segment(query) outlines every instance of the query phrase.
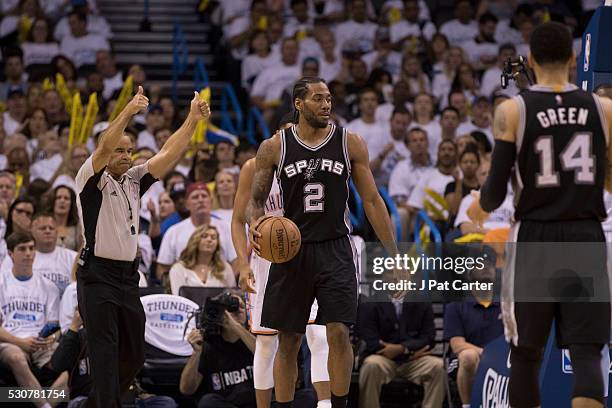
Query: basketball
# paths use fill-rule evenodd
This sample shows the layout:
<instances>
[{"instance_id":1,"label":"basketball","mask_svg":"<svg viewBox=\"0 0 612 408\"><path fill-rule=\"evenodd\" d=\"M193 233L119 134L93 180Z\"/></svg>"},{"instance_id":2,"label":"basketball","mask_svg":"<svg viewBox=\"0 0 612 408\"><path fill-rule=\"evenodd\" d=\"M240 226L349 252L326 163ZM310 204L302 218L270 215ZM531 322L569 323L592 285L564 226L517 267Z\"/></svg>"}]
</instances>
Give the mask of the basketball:
<instances>
[{"instance_id":1,"label":"basketball","mask_svg":"<svg viewBox=\"0 0 612 408\"><path fill-rule=\"evenodd\" d=\"M257 230L263 235L257 240L260 247L260 253L263 258L273 263L285 263L292 259L299 251L301 244L301 234L296 224L288 218L277 216L266 219L258 225Z\"/></svg>"}]
</instances>

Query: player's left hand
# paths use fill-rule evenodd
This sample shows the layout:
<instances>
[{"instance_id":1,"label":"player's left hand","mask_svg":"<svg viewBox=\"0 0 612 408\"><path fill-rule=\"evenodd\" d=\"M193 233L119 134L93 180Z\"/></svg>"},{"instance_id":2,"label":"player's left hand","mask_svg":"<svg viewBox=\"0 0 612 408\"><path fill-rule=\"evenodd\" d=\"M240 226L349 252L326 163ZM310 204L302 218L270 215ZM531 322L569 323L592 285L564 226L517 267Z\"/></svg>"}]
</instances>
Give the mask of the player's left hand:
<instances>
[{"instance_id":1,"label":"player's left hand","mask_svg":"<svg viewBox=\"0 0 612 408\"><path fill-rule=\"evenodd\" d=\"M488 218L490 214L482 209L480 202L480 192L472 189L471 194L474 199L472 203L467 210L467 214L471 221L478 227L482 228L484 223Z\"/></svg>"},{"instance_id":2,"label":"player's left hand","mask_svg":"<svg viewBox=\"0 0 612 408\"><path fill-rule=\"evenodd\" d=\"M264 214L255 221L249 228L249 239L253 247L253 249L258 256L262 256L260 252L261 248L258 242L262 235L257 229L260 224L266 219L270 218L272 216Z\"/></svg>"},{"instance_id":3,"label":"player's left hand","mask_svg":"<svg viewBox=\"0 0 612 408\"><path fill-rule=\"evenodd\" d=\"M211 114L210 108L208 104L204 101L200 99L199 93L194 91L194 97L190 104L190 113L196 120L205 119L207 122Z\"/></svg>"},{"instance_id":4,"label":"player's left hand","mask_svg":"<svg viewBox=\"0 0 612 408\"><path fill-rule=\"evenodd\" d=\"M254 287L255 282L255 278L251 267L247 264L239 267L239 286L242 291L249 293L257 293Z\"/></svg>"}]
</instances>

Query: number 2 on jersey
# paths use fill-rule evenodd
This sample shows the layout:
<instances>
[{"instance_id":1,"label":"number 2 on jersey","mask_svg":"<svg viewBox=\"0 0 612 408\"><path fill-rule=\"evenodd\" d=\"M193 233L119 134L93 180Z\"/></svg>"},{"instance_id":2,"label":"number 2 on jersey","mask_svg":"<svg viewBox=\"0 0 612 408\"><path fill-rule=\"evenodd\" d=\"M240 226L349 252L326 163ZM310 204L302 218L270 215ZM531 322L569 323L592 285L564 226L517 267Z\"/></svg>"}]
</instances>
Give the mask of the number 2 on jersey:
<instances>
[{"instance_id":1,"label":"number 2 on jersey","mask_svg":"<svg viewBox=\"0 0 612 408\"><path fill-rule=\"evenodd\" d=\"M563 171L574 171L575 183L580 184L593 184L595 181L595 160L592 154L592 134L588 132L580 132L574 134L569 142L560 155L560 160ZM553 136L541 136L535 142L535 150L540 157L540 166L541 170L536 176L536 187L554 187L560 185L559 178L559 173L554 170L554 161Z\"/></svg>"},{"instance_id":2,"label":"number 2 on jersey","mask_svg":"<svg viewBox=\"0 0 612 408\"><path fill-rule=\"evenodd\" d=\"M321 183L309 183L304 186L304 212L324 212L324 203L323 199L324 195L324 185Z\"/></svg>"}]
</instances>

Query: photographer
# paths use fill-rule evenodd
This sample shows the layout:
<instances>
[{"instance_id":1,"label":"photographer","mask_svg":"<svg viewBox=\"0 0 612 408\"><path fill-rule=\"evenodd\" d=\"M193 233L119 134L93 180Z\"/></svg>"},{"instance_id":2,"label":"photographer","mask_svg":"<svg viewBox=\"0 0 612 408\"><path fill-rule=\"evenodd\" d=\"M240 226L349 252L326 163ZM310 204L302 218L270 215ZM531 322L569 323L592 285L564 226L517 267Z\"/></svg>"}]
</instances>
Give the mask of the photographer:
<instances>
[{"instance_id":1,"label":"photographer","mask_svg":"<svg viewBox=\"0 0 612 408\"><path fill-rule=\"evenodd\" d=\"M192 395L203 384L204 395L199 402L198 408L243 408L256 406L253 378L253 354L255 350L255 337L246 328L246 308L241 296L233 291L207 300L199 331L194 328L187 338L194 351L183 371L180 380L180 392L186 395Z\"/></svg>"}]
</instances>

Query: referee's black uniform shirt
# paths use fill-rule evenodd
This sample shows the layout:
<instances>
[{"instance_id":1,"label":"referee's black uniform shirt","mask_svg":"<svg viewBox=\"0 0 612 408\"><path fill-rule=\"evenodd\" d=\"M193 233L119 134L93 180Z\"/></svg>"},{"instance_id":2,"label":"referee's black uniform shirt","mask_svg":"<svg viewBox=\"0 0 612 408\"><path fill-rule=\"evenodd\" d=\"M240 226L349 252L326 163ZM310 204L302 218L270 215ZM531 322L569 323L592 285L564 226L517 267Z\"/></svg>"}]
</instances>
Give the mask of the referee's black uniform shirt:
<instances>
[{"instance_id":1,"label":"referee's black uniform shirt","mask_svg":"<svg viewBox=\"0 0 612 408\"><path fill-rule=\"evenodd\" d=\"M80 169L76 178L78 209L84 233L87 256L80 256L83 261L77 272L77 285L79 309L84 321L90 353L90 361L94 386L88 400L88 406L111 407L120 407L120 396L129 386L144 362L144 330L145 318L138 292L139 277L136 260L140 198L156 180L148 171L148 163L131 168L116 181L105 169L95 174L93 167L93 156L90 156Z\"/></svg>"}]
</instances>

